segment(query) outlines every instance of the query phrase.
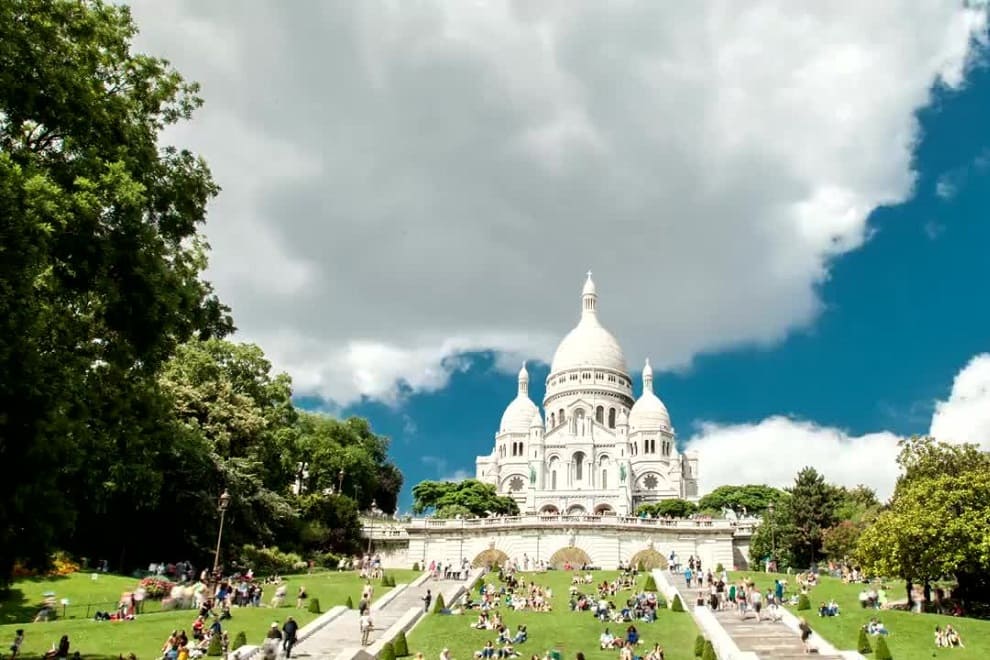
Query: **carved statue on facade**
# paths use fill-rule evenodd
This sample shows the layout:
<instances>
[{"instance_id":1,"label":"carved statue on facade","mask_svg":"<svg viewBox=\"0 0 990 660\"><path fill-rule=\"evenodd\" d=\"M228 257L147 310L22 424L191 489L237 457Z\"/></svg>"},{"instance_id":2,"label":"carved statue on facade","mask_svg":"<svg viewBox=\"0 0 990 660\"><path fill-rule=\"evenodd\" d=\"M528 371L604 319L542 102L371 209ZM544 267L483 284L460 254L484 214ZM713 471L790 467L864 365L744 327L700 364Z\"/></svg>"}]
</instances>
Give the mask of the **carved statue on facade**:
<instances>
[{"instance_id":1,"label":"carved statue on facade","mask_svg":"<svg viewBox=\"0 0 990 660\"><path fill-rule=\"evenodd\" d=\"M626 482L627 474L626 467L624 463L620 465L620 482L624 484Z\"/></svg>"},{"instance_id":2,"label":"carved statue on facade","mask_svg":"<svg viewBox=\"0 0 990 660\"><path fill-rule=\"evenodd\" d=\"M529 476L530 485L534 485L536 481L536 472L535 468L532 464L530 467Z\"/></svg>"}]
</instances>

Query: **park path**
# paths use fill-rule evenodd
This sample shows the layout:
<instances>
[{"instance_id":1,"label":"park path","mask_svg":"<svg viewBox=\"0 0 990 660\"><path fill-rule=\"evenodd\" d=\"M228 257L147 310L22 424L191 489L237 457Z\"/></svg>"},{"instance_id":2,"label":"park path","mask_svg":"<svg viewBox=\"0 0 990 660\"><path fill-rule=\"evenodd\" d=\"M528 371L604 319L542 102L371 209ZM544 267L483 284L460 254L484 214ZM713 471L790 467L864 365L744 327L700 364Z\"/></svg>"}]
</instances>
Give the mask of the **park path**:
<instances>
[{"instance_id":1,"label":"park path","mask_svg":"<svg viewBox=\"0 0 990 660\"><path fill-rule=\"evenodd\" d=\"M817 653L810 656L804 652L804 648L799 636L794 630L782 621L775 622L768 620L765 609L762 620L757 622L755 612L747 611L745 618L741 618L734 606L729 609L713 612L715 618L736 645L741 652L755 653L760 660L795 660L799 658L806 660L810 657L820 660L843 660L843 655L824 653ZM688 588L683 573L668 573L666 578L677 588L686 607L693 607L697 599L698 588Z\"/></svg>"},{"instance_id":2,"label":"park path","mask_svg":"<svg viewBox=\"0 0 990 660\"><path fill-rule=\"evenodd\" d=\"M414 587L412 583L396 596L379 607L379 601L388 597L386 593L372 605L371 616L375 628L371 637L372 644L413 607L424 607L423 598L429 589L435 600L438 593L442 593L446 602L450 603L452 598L460 588L469 586L478 574L472 570L469 580L455 579L426 580L420 585ZM359 612L354 609L346 612L312 634L293 649L293 658L307 658L313 660L333 660L346 651L355 651L361 648L361 636L359 628Z\"/></svg>"}]
</instances>

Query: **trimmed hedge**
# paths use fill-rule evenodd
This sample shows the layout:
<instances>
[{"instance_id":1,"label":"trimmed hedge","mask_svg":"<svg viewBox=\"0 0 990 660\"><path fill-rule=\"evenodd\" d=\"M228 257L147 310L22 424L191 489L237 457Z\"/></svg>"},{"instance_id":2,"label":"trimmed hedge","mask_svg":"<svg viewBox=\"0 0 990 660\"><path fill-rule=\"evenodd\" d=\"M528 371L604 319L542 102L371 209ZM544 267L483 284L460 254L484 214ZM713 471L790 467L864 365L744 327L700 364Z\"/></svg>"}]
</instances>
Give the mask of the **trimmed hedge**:
<instances>
[{"instance_id":1,"label":"trimmed hedge","mask_svg":"<svg viewBox=\"0 0 990 660\"><path fill-rule=\"evenodd\" d=\"M395 660L396 658L395 650L393 644L390 642L388 642L383 645L382 649L378 655L379 660Z\"/></svg>"},{"instance_id":2,"label":"trimmed hedge","mask_svg":"<svg viewBox=\"0 0 990 660\"><path fill-rule=\"evenodd\" d=\"M685 610L682 602L679 596L676 593L671 604L671 610L675 612L684 612Z\"/></svg>"},{"instance_id":3,"label":"trimmed hedge","mask_svg":"<svg viewBox=\"0 0 990 660\"><path fill-rule=\"evenodd\" d=\"M658 588L655 580L651 572L645 580L643 590L649 592L657 592Z\"/></svg>"},{"instance_id":4,"label":"trimmed hedge","mask_svg":"<svg viewBox=\"0 0 990 660\"><path fill-rule=\"evenodd\" d=\"M869 640L869 636L865 627L860 627L857 646L858 653L867 654L872 653L873 650Z\"/></svg>"},{"instance_id":5,"label":"trimmed hedge","mask_svg":"<svg viewBox=\"0 0 990 660\"><path fill-rule=\"evenodd\" d=\"M392 642L394 650L395 658L404 657L410 655L407 640L404 631L400 630Z\"/></svg>"},{"instance_id":6,"label":"trimmed hedge","mask_svg":"<svg viewBox=\"0 0 990 660\"><path fill-rule=\"evenodd\" d=\"M308 610L310 613L317 614L321 614L321 609L320 602L318 598L311 598L309 601Z\"/></svg>"},{"instance_id":7,"label":"trimmed hedge","mask_svg":"<svg viewBox=\"0 0 990 660\"><path fill-rule=\"evenodd\" d=\"M887 644L884 636L878 636L877 639L874 655L875 660L892 660L892 656Z\"/></svg>"},{"instance_id":8,"label":"trimmed hedge","mask_svg":"<svg viewBox=\"0 0 990 660\"><path fill-rule=\"evenodd\" d=\"M221 637L220 635L213 635L211 638L206 655L212 657L219 657L223 655L223 651Z\"/></svg>"},{"instance_id":9,"label":"trimmed hedge","mask_svg":"<svg viewBox=\"0 0 990 660\"><path fill-rule=\"evenodd\" d=\"M354 606L353 601L351 596L348 596L345 602L345 606L349 609L354 609Z\"/></svg>"},{"instance_id":10,"label":"trimmed hedge","mask_svg":"<svg viewBox=\"0 0 990 660\"><path fill-rule=\"evenodd\" d=\"M694 657L699 658L703 655L705 646L705 637L701 634L697 634L694 645Z\"/></svg>"},{"instance_id":11,"label":"trimmed hedge","mask_svg":"<svg viewBox=\"0 0 990 660\"><path fill-rule=\"evenodd\" d=\"M239 631L235 636L232 644L230 649L235 650L247 644L246 633L243 631Z\"/></svg>"},{"instance_id":12,"label":"trimmed hedge","mask_svg":"<svg viewBox=\"0 0 990 660\"><path fill-rule=\"evenodd\" d=\"M702 656L702 660L718 660L717 656L712 643L710 640L706 640L704 650Z\"/></svg>"},{"instance_id":13,"label":"trimmed hedge","mask_svg":"<svg viewBox=\"0 0 990 660\"><path fill-rule=\"evenodd\" d=\"M810 610L811 608L810 601L807 595L802 593L799 597L797 606L797 610L801 611Z\"/></svg>"},{"instance_id":14,"label":"trimmed hedge","mask_svg":"<svg viewBox=\"0 0 990 660\"><path fill-rule=\"evenodd\" d=\"M432 612L435 614L440 614L446 607L442 593L437 593Z\"/></svg>"}]
</instances>

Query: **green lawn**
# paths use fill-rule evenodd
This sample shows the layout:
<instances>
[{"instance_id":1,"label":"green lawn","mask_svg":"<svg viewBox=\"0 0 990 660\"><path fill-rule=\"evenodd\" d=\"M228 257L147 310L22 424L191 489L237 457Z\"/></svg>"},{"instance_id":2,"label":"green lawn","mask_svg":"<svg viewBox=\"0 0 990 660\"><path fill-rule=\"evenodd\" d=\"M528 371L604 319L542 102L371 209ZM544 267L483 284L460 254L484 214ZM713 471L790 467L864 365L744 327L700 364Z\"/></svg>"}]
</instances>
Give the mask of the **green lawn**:
<instances>
[{"instance_id":1,"label":"green lawn","mask_svg":"<svg viewBox=\"0 0 990 660\"><path fill-rule=\"evenodd\" d=\"M795 614L806 617L812 628L840 650L856 650L859 629L873 617L877 616L891 633L886 640L895 660L917 660L935 658L950 658L954 660L984 660L990 656L990 621L931 614L917 614L896 610L865 610L859 605L858 596L864 584L844 584L838 578L820 577L820 582L810 593L811 611L797 612L794 607L790 608ZM959 633L966 648L936 649L934 645L934 627L951 624ZM751 578L763 589L773 584L774 578L788 579L788 586L791 592L797 591L797 586L793 576L750 572L730 572L730 579ZM840 605L840 617L819 617L817 611L819 604L833 598ZM904 600L906 596L903 581L885 581L889 601Z\"/></svg>"},{"instance_id":2,"label":"green lawn","mask_svg":"<svg viewBox=\"0 0 990 660\"><path fill-rule=\"evenodd\" d=\"M6 623L0 626L0 648L6 649L18 628L25 629L25 640L22 652L26 658L42 656L63 635L69 635L73 650L78 650L88 658L113 658L133 652L141 660L152 660L159 657L162 644L174 628L190 632L196 613L191 610L160 612L151 602L145 613L132 621L114 622L96 622L85 616L85 609L69 608L68 617L53 622L23 623L33 618L43 593L53 591L58 599L66 597L72 602L100 602L102 609L112 609L121 593L133 589L137 583L135 578L101 575L95 583L88 574L77 574L63 578L28 579L15 582L10 599L0 603L0 611ZM233 619L223 622L231 637L244 630L250 643L260 642L272 621L282 622L290 614L303 625L318 616L295 606L295 595L300 585L305 585L310 597L319 599L323 612L343 603L351 595L354 605L359 601L362 583L355 571L288 576L288 606L274 610L268 607L232 609ZM397 583L408 583L421 574L410 570L389 570ZM389 588L376 584L375 598L387 592ZM265 600L270 601L275 588L270 585L265 588Z\"/></svg>"},{"instance_id":3,"label":"green lawn","mask_svg":"<svg viewBox=\"0 0 990 660\"><path fill-rule=\"evenodd\" d=\"M528 626L529 640L515 649L525 658L556 648L569 660L580 650L588 658L618 658L618 651L600 651L598 639L607 626L615 634L623 633L628 624L601 624L588 612L570 612L568 605L568 591L572 572L552 571L544 574L530 573L521 574L525 580L553 587L553 611L549 613L517 612L501 607L505 623L513 632L520 623ZM468 660L490 639L494 641L496 635L491 631L470 628L477 618L477 610L460 615L427 615L409 637L410 652L423 652L427 658L435 658L444 647L449 647L455 660ZM649 624L640 622L635 624L645 642L640 648L649 650L658 641L665 650L667 660L693 660L693 644L698 631L689 613L675 613L663 608L656 623ZM618 573L614 571L594 571L595 581L614 578ZM491 574L486 579L497 584L497 575ZM621 592L624 600L627 596L628 592ZM639 586L643 583L645 576L641 576Z\"/></svg>"}]
</instances>

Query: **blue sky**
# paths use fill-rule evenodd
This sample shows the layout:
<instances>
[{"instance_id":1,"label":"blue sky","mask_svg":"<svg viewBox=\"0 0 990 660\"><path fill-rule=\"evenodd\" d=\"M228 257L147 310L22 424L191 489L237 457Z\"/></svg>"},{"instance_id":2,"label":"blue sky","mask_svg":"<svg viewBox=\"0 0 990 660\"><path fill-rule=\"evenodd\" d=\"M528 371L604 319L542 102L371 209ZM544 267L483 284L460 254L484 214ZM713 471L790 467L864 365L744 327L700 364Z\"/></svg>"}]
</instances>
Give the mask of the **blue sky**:
<instances>
[{"instance_id":1,"label":"blue sky","mask_svg":"<svg viewBox=\"0 0 990 660\"><path fill-rule=\"evenodd\" d=\"M583 273L594 269L602 321L620 341L634 377L649 356L682 445L700 453L701 488L736 482L786 483L808 463L839 484L867 483L886 496L893 484L898 438L914 432L990 446L990 307L987 303L990 188L990 41L987 3L904 0L795 4L786 0L687 3L623 2L512 3L439 0L313 4L133 0L138 49L168 58L187 78L200 82L205 104L190 121L169 131L165 139L205 157L224 191L211 205L205 232L212 249L208 276L235 315L239 339L258 343L278 369L290 373L299 403L337 414L367 416L392 445L407 482L472 474L475 456L490 451L501 412L515 394L515 374L524 358L533 364L532 384L540 384L557 343L577 321Z\"/></svg>"},{"instance_id":2,"label":"blue sky","mask_svg":"<svg viewBox=\"0 0 990 660\"><path fill-rule=\"evenodd\" d=\"M917 184L909 201L874 211L868 221L872 236L862 248L836 259L820 294L826 308L816 322L770 347L738 349L699 356L690 368L658 375L655 388L668 406L683 440L699 420L728 424L754 423L777 414L847 430L853 436L886 429L902 436L929 432L936 401L948 399L954 378L974 356L990 350L990 123L990 69L983 67L971 73L967 87L959 91L937 90L934 102L919 113L924 136L916 151ZM516 391L515 374L497 371L491 353L464 353L463 370L456 370L444 390L406 395L398 408L367 401L346 408L342 414L369 417L378 431L392 438L393 455L407 476L403 506L410 505L409 487L421 480L473 474L474 457L490 452L498 419ZM531 364L531 396L539 401L548 365ZM581 275L578 271L573 289L575 320ZM570 327L560 326L561 337Z\"/></svg>"}]
</instances>

